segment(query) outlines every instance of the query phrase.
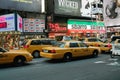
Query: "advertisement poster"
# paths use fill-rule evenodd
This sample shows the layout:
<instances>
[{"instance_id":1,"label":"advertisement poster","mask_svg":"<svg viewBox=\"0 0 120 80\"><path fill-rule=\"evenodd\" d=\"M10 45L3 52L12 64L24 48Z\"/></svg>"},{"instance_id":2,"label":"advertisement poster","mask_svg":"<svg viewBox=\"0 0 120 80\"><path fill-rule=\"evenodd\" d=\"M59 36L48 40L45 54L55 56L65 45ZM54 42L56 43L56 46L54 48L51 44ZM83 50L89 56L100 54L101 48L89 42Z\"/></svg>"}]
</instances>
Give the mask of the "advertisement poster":
<instances>
[{"instance_id":1,"label":"advertisement poster","mask_svg":"<svg viewBox=\"0 0 120 80\"><path fill-rule=\"evenodd\" d=\"M43 19L32 19L24 18L23 21L24 32L43 32L43 31L45 28L45 20Z\"/></svg>"},{"instance_id":2,"label":"advertisement poster","mask_svg":"<svg viewBox=\"0 0 120 80\"><path fill-rule=\"evenodd\" d=\"M54 0L55 6L54 7L55 9L54 10L55 14L60 14L69 15L76 16L80 16L81 12L80 13L81 4L81 0Z\"/></svg>"},{"instance_id":3,"label":"advertisement poster","mask_svg":"<svg viewBox=\"0 0 120 80\"><path fill-rule=\"evenodd\" d=\"M22 21L22 17L20 17L17 13L17 30L21 32L22 32L23 26Z\"/></svg>"},{"instance_id":4,"label":"advertisement poster","mask_svg":"<svg viewBox=\"0 0 120 80\"><path fill-rule=\"evenodd\" d=\"M91 3L100 1L98 0L54 0L55 5L55 9L54 10L55 14L72 15L70 16L77 16L81 17L79 16L86 17L91 17L95 18L95 15L92 15L92 11L90 10L92 10L92 6Z\"/></svg>"},{"instance_id":5,"label":"advertisement poster","mask_svg":"<svg viewBox=\"0 0 120 80\"><path fill-rule=\"evenodd\" d=\"M104 12L104 14L103 14L105 26L116 26L120 25L120 0L103 0Z\"/></svg>"},{"instance_id":6,"label":"advertisement poster","mask_svg":"<svg viewBox=\"0 0 120 80\"><path fill-rule=\"evenodd\" d=\"M105 27L103 22L87 21L79 20L75 20L72 19L68 20L68 30L70 30L74 32L87 32L87 31L91 32L95 31L96 32L105 32Z\"/></svg>"},{"instance_id":7,"label":"advertisement poster","mask_svg":"<svg viewBox=\"0 0 120 80\"><path fill-rule=\"evenodd\" d=\"M91 3L95 2L93 1L95 0L81 0L81 6L82 4L81 11L81 16L91 17L95 17L95 15L92 15L91 9L92 9Z\"/></svg>"},{"instance_id":8,"label":"advertisement poster","mask_svg":"<svg viewBox=\"0 0 120 80\"><path fill-rule=\"evenodd\" d=\"M15 29L15 14L6 14L8 15L4 15L0 16L0 32L7 31L14 31Z\"/></svg>"}]
</instances>

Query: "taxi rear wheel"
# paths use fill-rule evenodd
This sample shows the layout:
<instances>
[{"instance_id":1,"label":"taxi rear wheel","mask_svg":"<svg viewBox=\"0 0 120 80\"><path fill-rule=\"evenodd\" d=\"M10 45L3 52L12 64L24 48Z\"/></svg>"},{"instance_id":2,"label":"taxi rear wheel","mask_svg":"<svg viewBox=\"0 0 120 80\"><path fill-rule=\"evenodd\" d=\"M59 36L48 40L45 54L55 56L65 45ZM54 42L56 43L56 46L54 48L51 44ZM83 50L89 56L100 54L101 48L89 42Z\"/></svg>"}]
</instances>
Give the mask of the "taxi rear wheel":
<instances>
[{"instance_id":1,"label":"taxi rear wheel","mask_svg":"<svg viewBox=\"0 0 120 80\"><path fill-rule=\"evenodd\" d=\"M116 56L114 54L110 54L110 57L113 58Z\"/></svg>"},{"instance_id":2,"label":"taxi rear wheel","mask_svg":"<svg viewBox=\"0 0 120 80\"><path fill-rule=\"evenodd\" d=\"M25 62L25 57L19 56L20 57L16 57L14 60L14 65L17 66L22 66Z\"/></svg>"},{"instance_id":3,"label":"taxi rear wheel","mask_svg":"<svg viewBox=\"0 0 120 80\"><path fill-rule=\"evenodd\" d=\"M40 56L40 52L38 51L34 51L32 55L34 58L39 58Z\"/></svg>"},{"instance_id":4,"label":"taxi rear wheel","mask_svg":"<svg viewBox=\"0 0 120 80\"><path fill-rule=\"evenodd\" d=\"M98 57L98 51L96 50L94 51L92 56L94 57Z\"/></svg>"},{"instance_id":5,"label":"taxi rear wheel","mask_svg":"<svg viewBox=\"0 0 120 80\"><path fill-rule=\"evenodd\" d=\"M65 53L63 60L68 62L69 61L73 60L72 59L72 54L68 53L66 55Z\"/></svg>"}]
</instances>

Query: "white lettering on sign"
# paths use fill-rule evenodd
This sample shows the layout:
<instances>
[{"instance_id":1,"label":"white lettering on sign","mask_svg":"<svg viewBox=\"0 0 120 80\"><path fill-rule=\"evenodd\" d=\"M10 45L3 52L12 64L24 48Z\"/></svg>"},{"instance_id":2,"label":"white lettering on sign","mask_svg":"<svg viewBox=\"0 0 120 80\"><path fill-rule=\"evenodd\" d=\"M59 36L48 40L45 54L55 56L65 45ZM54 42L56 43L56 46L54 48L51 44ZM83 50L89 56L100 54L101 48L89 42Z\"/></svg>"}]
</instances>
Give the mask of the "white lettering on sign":
<instances>
[{"instance_id":1,"label":"white lettering on sign","mask_svg":"<svg viewBox=\"0 0 120 80\"><path fill-rule=\"evenodd\" d=\"M87 29L87 26L85 25L78 25L74 24L73 26L72 24L72 29Z\"/></svg>"},{"instance_id":2,"label":"white lettering on sign","mask_svg":"<svg viewBox=\"0 0 120 80\"><path fill-rule=\"evenodd\" d=\"M60 7L64 7L69 8L78 9L78 2L66 0L58 0L58 2Z\"/></svg>"},{"instance_id":3,"label":"white lettering on sign","mask_svg":"<svg viewBox=\"0 0 120 80\"><path fill-rule=\"evenodd\" d=\"M82 25L72 24L74 25L70 25L69 29L81 29L88 30L86 29L98 30L104 30L104 27L100 26L92 26L86 25Z\"/></svg>"}]
</instances>

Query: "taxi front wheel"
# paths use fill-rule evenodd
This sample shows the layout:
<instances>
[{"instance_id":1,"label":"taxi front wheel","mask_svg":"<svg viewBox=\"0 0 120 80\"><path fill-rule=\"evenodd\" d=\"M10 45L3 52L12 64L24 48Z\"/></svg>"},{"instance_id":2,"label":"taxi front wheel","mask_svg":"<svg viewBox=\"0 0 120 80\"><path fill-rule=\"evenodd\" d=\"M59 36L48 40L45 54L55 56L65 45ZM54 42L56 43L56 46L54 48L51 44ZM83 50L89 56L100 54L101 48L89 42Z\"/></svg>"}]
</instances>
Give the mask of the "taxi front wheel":
<instances>
[{"instance_id":1,"label":"taxi front wheel","mask_svg":"<svg viewBox=\"0 0 120 80\"><path fill-rule=\"evenodd\" d=\"M40 56L40 52L38 51L34 51L32 55L34 58L39 58Z\"/></svg>"},{"instance_id":2,"label":"taxi front wheel","mask_svg":"<svg viewBox=\"0 0 120 80\"><path fill-rule=\"evenodd\" d=\"M21 56L20 57L16 57L14 60L14 65L17 66L22 66L25 62L25 58Z\"/></svg>"},{"instance_id":3,"label":"taxi front wheel","mask_svg":"<svg viewBox=\"0 0 120 80\"><path fill-rule=\"evenodd\" d=\"M69 54L65 54L63 60L68 62L69 61L73 60L72 59L72 54L68 53Z\"/></svg>"}]
</instances>

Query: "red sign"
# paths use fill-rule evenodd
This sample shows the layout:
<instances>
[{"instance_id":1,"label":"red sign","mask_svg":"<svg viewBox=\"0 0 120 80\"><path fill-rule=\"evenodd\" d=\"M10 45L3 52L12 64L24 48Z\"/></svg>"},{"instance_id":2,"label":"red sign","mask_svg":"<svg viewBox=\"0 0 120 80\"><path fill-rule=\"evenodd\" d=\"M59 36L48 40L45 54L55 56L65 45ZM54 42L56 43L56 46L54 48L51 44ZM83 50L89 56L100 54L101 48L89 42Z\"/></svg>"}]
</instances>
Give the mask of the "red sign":
<instances>
[{"instance_id":1,"label":"red sign","mask_svg":"<svg viewBox=\"0 0 120 80\"><path fill-rule=\"evenodd\" d=\"M48 25L51 33L52 32L66 32L67 31L67 27L65 26L60 26L60 24L56 23L49 23Z\"/></svg>"},{"instance_id":2,"label":"red sign","mask_svg":"<svg viewBox=\"0 0 120 80\"><path fill-rule=\"evenodd\" d=\"M4 22L0 23L0 28L6 28L7 26L7 22Z\"/></svg>"}]
</instances>

